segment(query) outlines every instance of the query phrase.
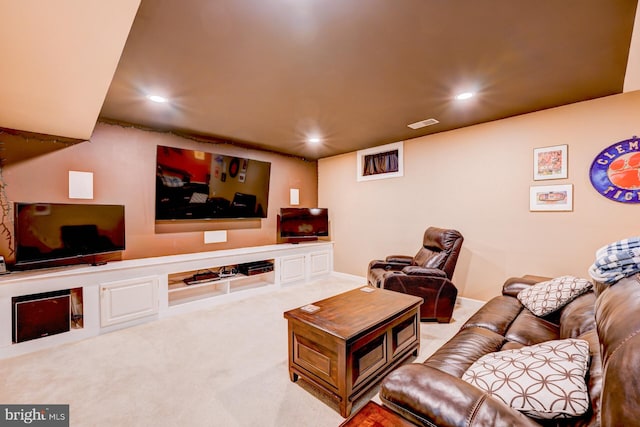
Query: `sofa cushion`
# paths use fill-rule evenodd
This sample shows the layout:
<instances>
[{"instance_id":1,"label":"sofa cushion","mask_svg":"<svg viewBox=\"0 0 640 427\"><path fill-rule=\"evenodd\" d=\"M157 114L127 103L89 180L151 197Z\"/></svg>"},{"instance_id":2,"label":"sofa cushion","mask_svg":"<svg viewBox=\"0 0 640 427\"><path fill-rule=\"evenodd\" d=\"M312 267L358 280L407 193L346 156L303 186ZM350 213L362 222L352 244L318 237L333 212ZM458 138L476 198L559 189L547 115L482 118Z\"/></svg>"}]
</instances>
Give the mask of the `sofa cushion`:
<instances>
[{"instance_id":1,"label":"sofa cushion","mask_svg":"<svg viewBox=\"0 0 640 427\"><path fill-rule=\"evenodd\" d=\"M517 297L519 301L533 313L537 316L545 316L561 308L574 299L584 293L589 291L593 285L589 280L570 276L563 276L550 280L541 282L533 286L518 293Z\"/></svg>"},{"instance_id":2,"label":"sofa cushion","mask_svg":"<svg viewBox=\"0 0 640 427\"><path fill-rule=\"evenodd\" d=\"M515 318L504 335L506 340L520 343L525 346L537 344L546 341L560 339L559 333L560 327L556 324L547 320L547 319L536 316L528 310L522 310L519 316Z\"/></svg>"},{"instance_id":3,"label":"sofa cushion","mask_svg":"<svg viewBox=\"0 0 640 427\"><path fill-rule=\"evenodd\" d=\"M507 350L488 354L479 359L463 374L462 379L489 393L514 408L532 417L545 419L568 418L583 415L589 408L589 396L585 378L589 363L589 342L578 339L563 339L550 341L514 350Z\"/></svg>"},{"instance_id":4,"label":"sofa cushion","mask_svg":"<svg viewBox=\"0 0 640 427\"><path fill-rule=\"evenodd\" d=\"M590 409L585 416L585 422L577 425L582 427L591 426L601 426L597 422L598 418L596 414L600 414L602 387L603 383L602 372L602 361L600 353L599 342L596 330L592 329L576 338L589 342L590 356L589 371L586 377L591 403Z\"/></svg>"},{"instance_id":5,"label":"sofa cushion","mask_svg":"<svg viewBox=\"0 0 640 427\"><path fill-rule=\"evenodd\" d=\"M597 327L597 333L600 343L603 372L602 394L600 418L603 426L626 426L637 425L640 418L640 376L638 367L640 366L640 318L638 314L640 310L640 275L635 275L621 280L608 288L597 299L595 307Z\"/></svg>"},{"instance_id":6,"label":"sofa cushion","mask_svg":"<svg viewBox=\"0 0 640 427\"><path fill-rule=\"evenodd\" d=\"M445 251L436 252L423 248L415 256L412 264L417 266L431 268L436 268L441 269L449 253Z\"/></svg>"},{"instance_id":7,"label":"sofa cushion","mask_svg":"<svg viewBox=\"0 0 640 427\"><path fill-rule=\"evenodd\" d=\"M594 292L587 292L565 306L562 310L560 318L560 338L576 338L589 331L595 329L596 325L595 318L595 311L594 307L596 298Z\"/></svg>"},{"instance_id":8,"label":"sofa cushion","mask_svg":"<svg viewBox=\"0 0 640 427\"><path fill-rule=\"evenodd\" d=\"M424 362L424 364L460 378L465 371L476 361L485 354L497 351L501 349L504 342L504 337L494 332L484 328L469 327L460 331L453 337L443 345Z\"/></svg>"}]
</instances>

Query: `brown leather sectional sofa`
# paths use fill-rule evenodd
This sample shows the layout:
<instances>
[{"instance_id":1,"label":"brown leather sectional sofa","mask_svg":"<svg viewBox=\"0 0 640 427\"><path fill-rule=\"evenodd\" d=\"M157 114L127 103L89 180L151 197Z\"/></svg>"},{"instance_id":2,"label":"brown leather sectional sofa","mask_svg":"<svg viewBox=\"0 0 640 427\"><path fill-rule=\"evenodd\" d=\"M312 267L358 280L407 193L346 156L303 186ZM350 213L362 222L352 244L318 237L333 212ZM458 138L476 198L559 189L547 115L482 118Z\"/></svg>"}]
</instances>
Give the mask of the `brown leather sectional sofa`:
<instances>
[{"instance_id":1,"label":"brown leather sectional sofa","mask_svg":"<svg viewBox=\"0 0 640 427\"><path fill-rule=\"evenodd\" d=\"M515 298L519 291L545 278L531 276L508 279L503 286L503 294L489 301L465 323L456 335L424 362L405 365L390 373L382 382L380 396L385 405L417 425L436 426L502 426L533 425L576 426L627 426L640 425L640 275L634 275L609 286L596 283L593 290L578 297L558 311L545 317L536 317ZM586 377L590 406L585 415L561 420L541 420L528 417L487 393L461 379L464 373L477 359L486 354L564 338L579 338L589 342L590 363Z\"/></svg>"}]
</instances>

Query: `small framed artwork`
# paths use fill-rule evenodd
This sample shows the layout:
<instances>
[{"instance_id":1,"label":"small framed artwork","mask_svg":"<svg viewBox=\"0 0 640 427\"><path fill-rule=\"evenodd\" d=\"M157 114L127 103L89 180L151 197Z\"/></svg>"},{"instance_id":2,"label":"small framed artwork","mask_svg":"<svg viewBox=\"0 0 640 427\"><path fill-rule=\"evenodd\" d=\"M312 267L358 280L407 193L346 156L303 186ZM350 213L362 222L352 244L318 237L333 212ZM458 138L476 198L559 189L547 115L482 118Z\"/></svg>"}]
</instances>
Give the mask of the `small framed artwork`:
<instances>
[{"instance_id":1,"label":"small framed artwork","mask_svg":"<svg viewBox=\"0 0 640 427\"><path fill-rule=\"evenodd\" d=\"M573 187L571 183L566 185L532 186L530 188L530 211L573 211Z\"/></svg>"},{"instance_id":2,"label":"small framed artwork","mask_svg":"<svg viewBox=\"0 0 640 427\"><path fill-rule=\"evenodd\" d=\"M568 177L568 173L567 166L568 158L567 154L568 150L568 145L559 145L534 149L534 154L533 158L534 164L534 180L564 179Z\"/></svg>"},{"instance_id":3,"label":"small framed artwork","mask_svg":"<svg viewBox=\"0 0 640 427\"><path fill-rule=\"evenodd\" d=\"M238 174L238 180L240 183L244 183L246 178L246 174L243 172L242 172Z\"/></svg>"},{"instance_id":4,"label":"small framed artwork","mask_svg":"<svg viewBox=\"0 0 640 427\"><path fill-rule=\"evenodd\" d=\"M403 176L403 141L393 143L358 151L357 154L357 181L366 181L380 179L399 177Z\"/></svg>"},{"instance_id":5,"label":"small framed artwork","mask_svg":"<svg viewBox=\"0 0 640 427\"><path fill-rule=\"evenodd\" d=\"M235 157L230 160L228 173L231 178L235 178L238 174L240 167L240 159Z\"/></svg>"}]
</instances>

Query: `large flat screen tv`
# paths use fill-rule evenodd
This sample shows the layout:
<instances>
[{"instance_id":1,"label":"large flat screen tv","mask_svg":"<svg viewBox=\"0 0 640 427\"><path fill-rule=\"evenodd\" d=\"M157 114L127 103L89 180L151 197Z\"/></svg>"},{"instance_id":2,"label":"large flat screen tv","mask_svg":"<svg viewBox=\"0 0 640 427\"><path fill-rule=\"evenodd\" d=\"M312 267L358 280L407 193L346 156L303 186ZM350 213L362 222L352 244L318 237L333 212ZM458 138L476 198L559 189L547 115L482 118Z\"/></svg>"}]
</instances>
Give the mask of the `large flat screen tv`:
<instances>
[{"instance_id":1,"label":"large flat screen tv","mask_svg":"<svg viewBox=\"0 0 640 427\"><path fill-rule=\"evenodd\" d=\"M95 262L96 255L125 250L125 217L123 205L46 203L14 203L14 232L16 268L32 268L44 266Z\"/></svg>"},{"instance_id":2,"label":"large flat screen tv","mask_svg":"<svg viewBox=\"0 0 640 427\"><path fill-rule=\"evenodd\" d=\"M165 146L157 146L155 219L159 221L166 220L198 220L221 219L266 218L269 198L270 163L256 160Z\"/></svg>"},{"instance_id":3,"label":"large flat screen tv","mask_svg":"<svg viewBox=\"0 0 640 427\"><path fill-rule=\"evenodd\" d=\"M316 240L320 237L329 235L328 208L281 208L279 218L278 225L281 241L294 243L303 241Z\"/></svg>"}]
</instances>

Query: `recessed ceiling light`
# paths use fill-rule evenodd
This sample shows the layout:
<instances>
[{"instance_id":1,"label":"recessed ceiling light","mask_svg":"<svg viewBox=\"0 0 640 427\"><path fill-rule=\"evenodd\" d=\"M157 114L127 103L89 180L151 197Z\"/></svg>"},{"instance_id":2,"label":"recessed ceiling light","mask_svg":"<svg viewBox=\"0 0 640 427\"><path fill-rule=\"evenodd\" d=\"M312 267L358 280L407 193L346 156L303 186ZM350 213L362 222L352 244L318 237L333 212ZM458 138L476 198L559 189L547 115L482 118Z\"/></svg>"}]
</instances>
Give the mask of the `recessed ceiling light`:
<instances>
[{"instance_id":1,"label":"recessed ceiling light","mask_svg":"<svg viewBox=\"0 0 640 427\"><path fill-rule=\"evenodd\" d=\"M475 93L471 92L464 92L455 96L455 99L460 100L465 100L473 97Z\"/></svg>"},{"instance_id":2,"label":"recessed ceiling light","mask_svg":"<svg viewBox=\"0 0 640 427\"><path fill-rule=\"evenodd\" d=\"M168 99L162 96L156 95L148 95L147 98L152 101L158 103L164 103L168 102Z\"/></svg>"},{"instance_id":3,"label":"recessed ceiling light","mask_svg":"<svg viewBox=\"0 0 640 427\"><path fill-rule=\"evenodd\" d=\"M318 137L310 137L309 139L308 137L308 142L314 144L316 144L320 142L322 140Z\"/></svg>"}]
</instances>

